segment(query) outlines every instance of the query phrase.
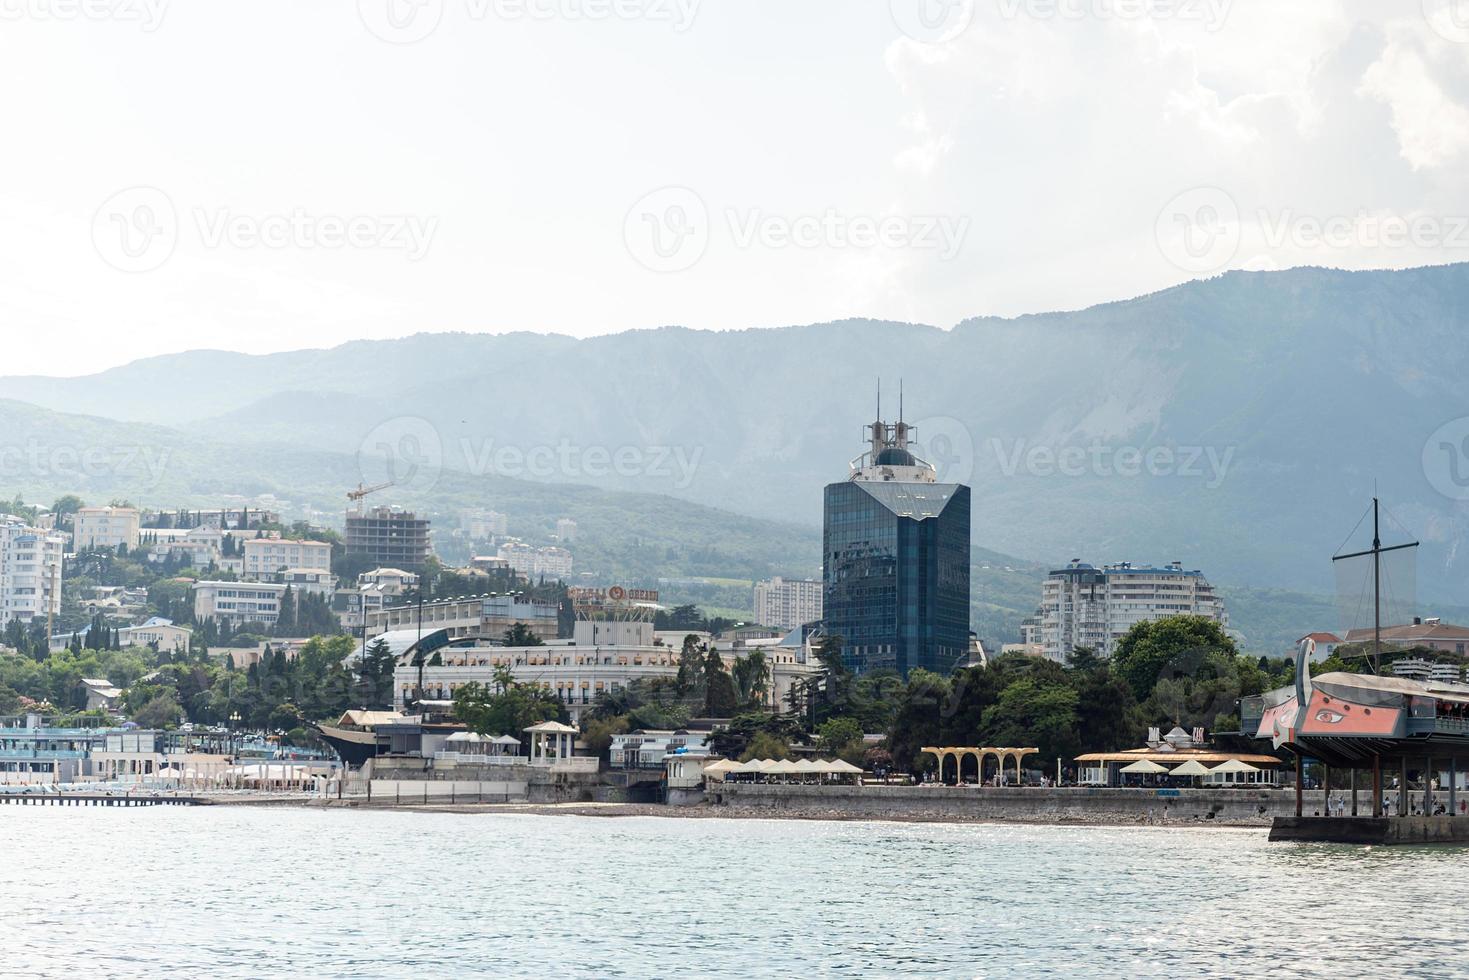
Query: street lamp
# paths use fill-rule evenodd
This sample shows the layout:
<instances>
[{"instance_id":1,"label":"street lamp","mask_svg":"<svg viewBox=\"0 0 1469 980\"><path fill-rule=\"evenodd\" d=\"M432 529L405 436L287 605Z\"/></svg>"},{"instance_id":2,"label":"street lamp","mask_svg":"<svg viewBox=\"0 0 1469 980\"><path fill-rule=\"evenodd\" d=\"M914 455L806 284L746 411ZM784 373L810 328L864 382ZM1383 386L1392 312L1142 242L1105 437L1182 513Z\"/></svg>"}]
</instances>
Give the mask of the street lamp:
<instances>
[{"instance_id":1,"label":"street lamp","mask_svg":"<svg viewBox=\"0 0 1469 980\"><path fill-rule=\"evenodd\" d=\"M237 729L242 717L237 710L231 713L228 719L230 723L231 739L231 753L237 760L238 752L238 746Z\"/></svg>"}]
</instances>

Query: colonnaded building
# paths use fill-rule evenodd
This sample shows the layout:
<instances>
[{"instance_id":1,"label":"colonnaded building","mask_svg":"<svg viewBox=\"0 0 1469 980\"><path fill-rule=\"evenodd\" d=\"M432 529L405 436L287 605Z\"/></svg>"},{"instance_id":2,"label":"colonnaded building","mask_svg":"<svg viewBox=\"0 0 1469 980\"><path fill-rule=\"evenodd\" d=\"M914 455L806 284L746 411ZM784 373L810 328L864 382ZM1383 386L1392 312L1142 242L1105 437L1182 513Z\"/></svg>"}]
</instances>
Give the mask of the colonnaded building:
<instances>
[{"instance_id":1,"label":"colonnaded building","mask_svg":"<svg viewBox=\"0 0 1469 980\"><path fill-rule=\"evenodd\" d=\"M574 725L602 694L619 692L637 680L670 679L677 677L683 643L689 635L718 651L727 670L739 659L760 650L770 670L764 700L770 710L787 710L793 687L817 675L821 669L810 649L810 639L798 628L783 638L722 640L707 633L686 630L656 631L652 621L659 604L657 592L614 588L604 589L575 588L568 591L577 615L571 639L549 639L541 645L508 647L500 644L500 636L456 636L441 626L395 630L379 635L395 654L394 706L406 712L419 699L429 709L446 710L460 686L471 683L493 686L497 670L508 667L516 683L538 685L564 702Z\"/></svg>"},{"instance_id":2,"label":"colonnaded building","mask_svg":"<svg viewBox=\"0 0 1469 980\"><path fill-rule=\"evenodd\" d=\"M917 666L946 674L969 656L970 548L970 488L962 484L938 482L936 468L911 452L910 441L916 431L899 417L897 424L878 420L868 425L869 450L851 462L848 479L825 487L823 551L824 581L823 626L826 635L841 637L844 663L856 673L891 668L904 675Z\"/></svg>"}]
</instances>

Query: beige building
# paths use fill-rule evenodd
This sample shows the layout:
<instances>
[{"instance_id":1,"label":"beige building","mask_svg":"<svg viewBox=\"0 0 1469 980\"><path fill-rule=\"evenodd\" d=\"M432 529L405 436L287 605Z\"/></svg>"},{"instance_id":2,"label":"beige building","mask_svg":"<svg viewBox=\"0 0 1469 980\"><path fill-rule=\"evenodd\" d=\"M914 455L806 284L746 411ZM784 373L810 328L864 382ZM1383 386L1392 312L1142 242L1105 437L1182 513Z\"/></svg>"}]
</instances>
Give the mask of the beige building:
<instances>
[{"instance_id":1,"label":"beige building","mask_svg":"<svg viewBox=\"0 0 1469 980\"><path fill-rule=\"evenodd\" d=\"M103 507L83 507L76 512L73 519L73 550L77 552L124 546L130 551L138 547L140 528L140 514L137 508L107 506Z\"/></svg>"},{"instance_id":2,"label":"beige building","mask_svg":"<svg viewBox=\"0 0 1469 980\"><path fill-rule=\"evenodd\" d=\"M1442 622L1439 617L1415 618L1411 624L1384 626L1381 630L1381 643L1384 649L1426 648L1462 656L1469 655L1469 628ZM1375 634L1372 627L1349 630L1344 642L1351 644L1361 644L1370 648L1374 641Z\"/></svg>"},{"instance_id":3,"label":"beige building","mask_svg":"<svg viewBox=\"0 0 1469 980\"><path fill-rule=\"evenodd\" d=\"M269 538L252 538L242 541L243 574L246 579L261 581L271 579L279 572L286 570L314 570L329 573L331 568L331 545L327 542L293 539Z\"/></svg>"},{"instance_id":4,"label":"beige building","mask_svg":"<svg viewBox=\"0 0 1469 980\"><path fill-rule=\"evenodd\" d=\"M197 623L210 618L236 626L246 623L258 623L272 627L279 618L281 601L287 585L275 583L200 581L194 586L194 613Z\"/></svg>"}]
</instances>

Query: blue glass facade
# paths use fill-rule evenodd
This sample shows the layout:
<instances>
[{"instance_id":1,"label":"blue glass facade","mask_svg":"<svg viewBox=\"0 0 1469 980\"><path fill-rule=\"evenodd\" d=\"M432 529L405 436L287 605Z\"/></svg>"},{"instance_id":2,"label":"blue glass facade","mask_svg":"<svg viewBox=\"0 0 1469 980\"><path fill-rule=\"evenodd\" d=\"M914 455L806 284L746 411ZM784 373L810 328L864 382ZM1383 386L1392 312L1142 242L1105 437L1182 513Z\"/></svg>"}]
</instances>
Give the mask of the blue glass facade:
<instances>
[{"instance_id":1,"label":"blue glass facade","mask_svg":"<svg viewBox=\"0 0 1469 980\"><path fill-rule=\"evenodd\" d=\"M916 666L946 674L968 653L970 578L970 489L964 485L851 481L828 485L825 490L824 547L824 624L828 634L842 637L844 662L857 673L888 667L905 675Z\"/></svg>"}]
</instances>

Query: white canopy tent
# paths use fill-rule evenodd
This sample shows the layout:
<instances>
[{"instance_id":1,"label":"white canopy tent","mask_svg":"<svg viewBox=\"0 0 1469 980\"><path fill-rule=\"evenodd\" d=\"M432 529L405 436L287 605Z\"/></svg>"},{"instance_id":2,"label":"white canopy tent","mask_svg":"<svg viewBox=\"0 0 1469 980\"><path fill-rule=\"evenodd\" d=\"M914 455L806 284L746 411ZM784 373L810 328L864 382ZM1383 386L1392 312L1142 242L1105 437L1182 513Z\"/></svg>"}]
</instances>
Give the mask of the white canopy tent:
<instances>
[{"instance_id":1,"label":"white canopy tent","mask_svg":"<svg viewBox=\"0 0 1469 980\"><path fill-rule=\"evenodd\" d=\"M1259 768L1250 764L1237 759L1231 759L1216 766L1208 771L1211 773L1253 773L1261 771Z\"/></svg>"},{"instance_id":2,"label":"white canopy tent","mask_svg":"<svg viewBox=\"0 0 1469 980\"><path fill-rule=\"evenodd\" d=\"M1146 760L1140 760L1120 768L1119 772L1129 774L1163 774L1169 771L1165 766Z\"/></svg>"}]
</instances>

